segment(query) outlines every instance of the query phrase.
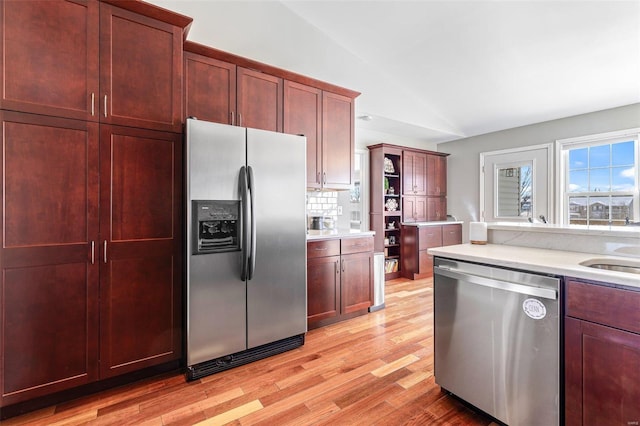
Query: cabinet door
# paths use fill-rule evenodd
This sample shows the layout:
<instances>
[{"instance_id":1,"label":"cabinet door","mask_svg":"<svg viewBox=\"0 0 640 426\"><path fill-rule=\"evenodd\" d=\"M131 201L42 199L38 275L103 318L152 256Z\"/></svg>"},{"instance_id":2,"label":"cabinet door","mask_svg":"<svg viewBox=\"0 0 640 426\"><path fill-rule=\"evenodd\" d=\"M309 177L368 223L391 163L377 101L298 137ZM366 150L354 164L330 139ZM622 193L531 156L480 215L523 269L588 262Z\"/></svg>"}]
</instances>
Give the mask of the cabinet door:
<instances>
[{"instance_id":1,"label":"cabinet door","mask_svg":"<svg viewBox=\"0 0 640 426\"><path fill-rule=\"evenodd\" d=\"M238 117L235 123L240 126L272 131L282 132L282 115L283 79L271 75L239 67L237 69L237 107Z\"/></svg>"},{"instance_id":2,"label":"cabinet door","mask_svg":"<svg viewBox=\"0 0 640 426\"><path fill-rule=\"evenodd\" d=\"M108 377L177 359L181 356L181 251L182 156L181 135L144 130L103 125L101 131L101 202L100 287L101 377Z\"/></svg>"},{"instance_id":3,"label":"cabinet door","mask_svg":"<svg viewBox=\"0 0 640 426\"><path fill-rule=\"evenodd\" d=\"M427 221L439 221L446 220L446 197L427 197Z\"/></svg>"},{"instance_id":4,"label":"cabinet door","mask_svg":"<svg viewBox=\"0 0 640 426\"><path fill-rule=\"evenodd\" d=\"M236 93L236 65L189 52L185 52L185 117L195 117L201 120L227 124L235 124Z\"/></svg>"},{"instance_id":5,"label":"cabinet door","mask_svg":"<svg viewBox=\"0 0 640 426\"><path fill-rule=\"evenodd\" d=\"M1 406L7 405L70 388L96 380L98 365L98 315L96 302L98 297L98 267L95 251L98 233L98 123L8 112L0 112L3 127L0 172L2 177L3 221L0 249L0 329L0 365Z\"/></svg>"},{"instance_id":6,"label":"cabinet door","mask_svg":"<svg viewBox=\"0 0 640 426\"><path fill-rule=\"evenodd\" d=\"M349 189L352 183L352 170L354 162L354 120L353 99L328 92L323 92L322 125L322 139L323 143L322 162L323 174L322 178L324 187L334 189Z\"/></svg>"},{"instance_id":7,"label":"cabinet door","mask_svg":"<svg viewBox=\"0 0 640 426\"><path fill-rule=\"evenodd\" d=\"M640 335L572 318L565 318L565 359L566 425L616 425L635 424L640 418Z\"/></svg>"},{"instance_id":8,"label":"cabinet door","mask_svg":"<svg viewBox=\"0 0 640 426\"><path fill-rule=\"evenodd\" d=\"M406 195L415 195L414 172L414 161L415 153L410 151L403 151L402 164L402 178L403 184L402 189L402 193Z\"/></svg>"},{"instance_id":9,"label":"cabinet door","mask_svg":"<svg viewBox=\"0 0 640 426\"><path fill-rule=\"evenodd\" d=\"M426 156L426 194L432 196L446 196L446 157L431 154Z\"/></svg>"},{"instance_id":10,"label":"cabinet door","mask_svg":"<svg viewBox=\"0 0 640 426\"><path fill-rule=\"evenodd\" d=\"M305 135L307 142L307 188L320 188L322 183L321 179L322 155L321 145L322 113L322 90L289 81L284 81L284 133Z\"/></svg>"},{"instance_id":11,"label":"cabinet door","mask_svg":"<svg viewBox=\"0 0 640 426\"><path fill-rule=\"evenodd\" d=\"M450 225L442 225L442 245L444 246L460 244L462 243L462 226L459 224L454 224Z\"/></svg>"},{"instance_id":12,"label":"cabinet door","mask_svg":"<svg viewBox=\"0 0 640 426\"><path fill-rule=\"evenodd\" d=\"M182 131L182 74L183 70L182 51L182 29L178 27L124 10L105 3L100 3L100 97L98 102L100 106L101 122L177 132Z\"/></svg>"},{"instance_id":13,"label":"cabinet door","mask_svg":"<svg viewBox=\"0 0 640 426\"><path fill-rule=\"evenodd\" d=\"M0 70L1 90L0 108L84 120L97 120L96 102L98 94L98 2L72 1L33 1L1 1L0 6L2 40L0 47L1 66Z\"/></svg>"},{"instance_id":14,"label":"cabinet door","mask_svg":"<svg viewBox=\"0 0 640 426\"><path fill-rule=\"evenodd\" d=\"M403 151L403 193L414 195L426 195L427 187L427 154L409 151Z\"/></svg>"},{"instance_id":15,"label":"cabinet door","mask_svg":"<svg viewBox=\"0 0 640 426\"><path fill-rule=\"evenodd\" d=\"M406 195L402 197L402 212L403 222L411 223L416 222L415 212L416 208L415 206L417 197L413 196L406 196Z\"/></svg>"},{"instance_id":16,"label":"cabinet door","mask_svg":"<svg viewBox=\"0 0 640 426\"><path fill-rule=\"evenodd\" d=\"M347 314L353 312L366 309L373 304L373 252L354 253L341 256L341 309L343 314Z\"/></svg>"},{"instance_id":17,"label":"cabinet door","mask_svg":"<svg viewBox=\"0 0 640 426\"><path fill-rule=\"evenodd\" d=\"M418 196L415 201L415 218L417 222L422 222L427 221L428 217L427 210L427 201L426 197Z\"/></svg>"},{"instance_id":18,"label":"cabinet door","mask_svg":"<svg viewBox=\"0 0 640 426\"><path fill-rule=\"evenodd\" d=\"M422 222L427 221L427 201L426 197L418 196L403 196L403 202L402 206L403 220L405 222Z\"/></svg>"},{"instance_id":19,"label":"cabinet door","mask_svg":"<svg viewBox=\"0 0 640 426\"><path fill-rule=\"evenodd\" d=\"M309 258L307 264L307 317L309 326L321 320L338 316L340 313L340 256L324 256L326 257Z\"/></svg>"}]
</instances>

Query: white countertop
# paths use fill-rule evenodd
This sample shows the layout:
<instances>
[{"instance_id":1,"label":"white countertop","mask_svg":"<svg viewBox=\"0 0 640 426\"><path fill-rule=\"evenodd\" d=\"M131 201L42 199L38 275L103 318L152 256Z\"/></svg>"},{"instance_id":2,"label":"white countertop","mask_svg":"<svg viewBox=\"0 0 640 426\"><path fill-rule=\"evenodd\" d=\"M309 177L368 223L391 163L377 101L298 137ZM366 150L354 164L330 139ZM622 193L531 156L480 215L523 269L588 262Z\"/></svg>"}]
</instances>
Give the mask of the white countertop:
<instances>
[{"instance_id":1,"label":"white countertop","mask_svg":"<svg viewBox=\"0 0 640 426\"><path fill-rule=\"evenodd\" d=\"M444 225L459 224L463 224L463 221L431 221L429 222L413 222L407 223L403 222L402 225L405 226L415 226L419 227L432 226Z\"/></svg>"},{"instance_id":2,"label":"white countertop","mask_svg":"<svg viewBox=\"0 0 640 426\"><path fill-rule=\"evenodd\" d=\"M607 236L616 236L632 238L640 238L640 226L618 226L576 225L566 225L520 222L489 222L487 225L489 230L508 230L527 231L549 233L557 233L596 236L602 235Z\"/></svg>"},{"instance_id":3,"label":"white countertop","mask_svg":"<svg viewBox=\"0 0 640 426\"><path fill-rule=\"evenodd\" d=\"M497 244L478 245L466 244L433 248L427 251L431 255L482 263L518 269L572 277L603 282L640 290L640 275L631 273L605 270L587 267L579 264L590 259L599 259L618 260L622 263L637 260L626 257L610 256L594 254L536 248L512 246Z\"/></svg>"},{"instance_id":4,"label":"white countertop","mask_svg":"<svg viewBox=\"0 0 640 426\"><path fill-rule=\"evenodd\" d=\"M360 237L371 236L375 235L375 231L365 231L346 229L334 229L330 230L326 229L324 230L308 230L307 235L307 240L313 240L332 239L345 238Z\"/></svg>"}]
</instances>

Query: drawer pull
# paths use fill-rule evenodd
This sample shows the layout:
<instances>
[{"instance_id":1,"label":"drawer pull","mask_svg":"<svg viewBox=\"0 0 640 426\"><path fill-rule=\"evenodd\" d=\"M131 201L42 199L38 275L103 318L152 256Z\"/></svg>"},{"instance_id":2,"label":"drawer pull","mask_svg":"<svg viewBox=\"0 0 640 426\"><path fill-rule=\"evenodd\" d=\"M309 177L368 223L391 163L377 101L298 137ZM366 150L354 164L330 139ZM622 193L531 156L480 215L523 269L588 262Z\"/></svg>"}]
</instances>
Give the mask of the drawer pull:
<instances>
[{"instance_id":1,"label":"drawer pull","mask_svg":"<svg viewBox=\"0 0 640 426\"><path fill-rule=\"evenodd\" d=\"M316 251L324 251L328 250L328 247L318 248L317 247L313 249Z\"/></svg>"}]
</instances>

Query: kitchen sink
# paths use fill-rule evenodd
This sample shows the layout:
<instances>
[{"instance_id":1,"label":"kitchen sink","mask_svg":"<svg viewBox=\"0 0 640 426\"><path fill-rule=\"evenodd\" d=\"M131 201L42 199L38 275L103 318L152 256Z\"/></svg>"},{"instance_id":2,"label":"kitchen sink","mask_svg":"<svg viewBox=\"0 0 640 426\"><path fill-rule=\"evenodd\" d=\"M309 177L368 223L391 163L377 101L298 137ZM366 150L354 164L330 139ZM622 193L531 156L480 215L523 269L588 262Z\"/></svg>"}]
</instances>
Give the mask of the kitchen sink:
<instances>
[{"instance_id":1,"label":"kitchen sink","mask_svg":"<svg viewBox=\"0 0 640 426\"><path fill-rule=\"evenodd\" d=\"M593 268L627 273L640 274L640 261L633 260L619 259L597 258L589 259L580 263L581 265Z\"/></svg>"}]
</instances>

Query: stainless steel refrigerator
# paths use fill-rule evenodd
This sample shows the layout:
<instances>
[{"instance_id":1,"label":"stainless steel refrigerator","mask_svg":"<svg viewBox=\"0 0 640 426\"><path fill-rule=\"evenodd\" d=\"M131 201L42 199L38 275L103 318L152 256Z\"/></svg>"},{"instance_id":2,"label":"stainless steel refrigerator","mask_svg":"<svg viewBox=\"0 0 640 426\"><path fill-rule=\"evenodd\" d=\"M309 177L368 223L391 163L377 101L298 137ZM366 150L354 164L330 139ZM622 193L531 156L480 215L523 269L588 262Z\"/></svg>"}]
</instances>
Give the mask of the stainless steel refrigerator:
<instances>
[{"instance_id":1,"label":"stainless steel refrigerator","mask_svg":"<svg viewBox=\"0 0 640 426\"><path fill-rule=\"evenodd\" d=\"M191 380L301 346L306 332L306 142L304 137L188 119L186 124L187 266L187 378Z\"/></svg>"}]
</instances>

